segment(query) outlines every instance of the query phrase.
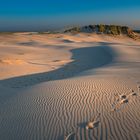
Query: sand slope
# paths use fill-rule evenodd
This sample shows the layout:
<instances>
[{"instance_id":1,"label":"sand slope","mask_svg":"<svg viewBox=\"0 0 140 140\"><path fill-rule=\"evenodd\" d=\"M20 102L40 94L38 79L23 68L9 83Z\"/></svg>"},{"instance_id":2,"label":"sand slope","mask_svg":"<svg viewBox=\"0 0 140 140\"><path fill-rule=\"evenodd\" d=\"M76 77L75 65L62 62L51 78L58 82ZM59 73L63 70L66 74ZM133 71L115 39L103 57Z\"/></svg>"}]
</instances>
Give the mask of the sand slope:
<instances>
[{"instance_id":1,"label":"sand slope","mask_svg":"<svg viewBox=\"0 0 140 140\"><path fill-rule=\"evenodd\" d=\"M0 81L0 139L5 140L64 140L64 136L67 136L72 133L68 139L81 140L140 140L140 88L139 90L140 82L140 43L124 37L120 37L116 38L107 36L90 34L89 36L86 34L80 34L75 36L67 35L54 36L49 36L51 40L57 38L51 45L53 51L59 58L58 54L63 52L63 57L60 57L59 60L54 60L49 57L45 57L51 61L57 63L62 63L64 64L53 70L49 69L47 73L44 68L43 73L40 69L32 74L28 73L28 75L20 76L24 74L19 72L17 77L8 78L8 74L4 79ZM94 119L95 125L93 129L86 129L87 124ZM39 36L37 41L44 42L44 37ZM50 49L49 45L45 48L47 53ZM60 45L56 45L56 42L63 43ZM65 41L69 39L74 42ZM7 65L2 63L0 69L3 65ZM35 40L38 36L34 36ZM44 62L41 58L40 62ZM78 43L76 41L78 37ZM16 65L17 67L21 65Z\"/></svg>"}]
</instances>

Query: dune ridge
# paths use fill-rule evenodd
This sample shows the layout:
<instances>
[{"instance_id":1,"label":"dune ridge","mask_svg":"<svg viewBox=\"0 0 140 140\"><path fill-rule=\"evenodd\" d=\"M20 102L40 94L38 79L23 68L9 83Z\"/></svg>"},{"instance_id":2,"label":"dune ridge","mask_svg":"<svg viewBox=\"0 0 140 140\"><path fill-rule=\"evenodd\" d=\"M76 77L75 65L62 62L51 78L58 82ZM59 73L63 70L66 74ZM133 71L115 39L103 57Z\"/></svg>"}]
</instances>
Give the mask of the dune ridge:
<instances>
[{"instance_id":1,"label":"dune ridge","mask_svg":"<svg viewBox=\"0 0 140 140\"><path fill-rule=\"evenodd\" d=\"M53 43L50 41L44 50L44 36L39 36L38 40L42 39L41 47L45 53L55 53L51 56L43 57L37 56L41 59L35 62L42 64L54 63L58 63L64 60L63 64L54 70L50 69L47 72L48 64L44 72L39 71L35 74L30 74L22 76L20 72L19 72L17 77L7 77L4 79L0 80L0 139L5 140L66 140L66 138L74 140L127 140L140 139L140 76L140 56L140 43L136 41L126 38L117 38L100 35L88 34L70 35L60 35L58 34L50 36L50 40L57 39ZM87 126L90 122L94 124L92 129L87 129ZM74 42L65 42L66 38ZM63 56L58 59L59 55L57 54L63 54ZM44 58L49 59L49 61L44 62ZM63 43L60 45L55 45L59 42ZM5 64L0 64L1 69ZM39 51L40 47L34 47ZM18 66L22 67L22 65L15 65L18 69ZM33 39L37 39L36 34ZM6 58L7 54L5 54L4 58ZM33 54L33 58L37 58ZM33 66L37 64L30 64ZM57 58L53 55L56 54ZM25 42L29 42L26 39ZM60 49L63 52L59 52Z\"/></svg>"},{"instance_id":2,"label":"dune ridge","mask_svg":"<svg viewBox=\"0 0 140 140\"><path fill-rule=\"evenodd\" d=\"M107 43L101 43L101 46L88 47L84 48L76 49L71 50L72 55L72 59L73 61L67 64L60 68L49 72L43 73L34 74L30 75L13 78L2 80L1 79L0 83L5 85L6 83L6 86L17 87L24 87L34 85L42 82L56 80L63 79L75 76L75 75L87 70L100 67L105 65L109 63L111 63L112 59L113 59L111 53L112 49L107 46Z\"/></svg>"}]
</instances>

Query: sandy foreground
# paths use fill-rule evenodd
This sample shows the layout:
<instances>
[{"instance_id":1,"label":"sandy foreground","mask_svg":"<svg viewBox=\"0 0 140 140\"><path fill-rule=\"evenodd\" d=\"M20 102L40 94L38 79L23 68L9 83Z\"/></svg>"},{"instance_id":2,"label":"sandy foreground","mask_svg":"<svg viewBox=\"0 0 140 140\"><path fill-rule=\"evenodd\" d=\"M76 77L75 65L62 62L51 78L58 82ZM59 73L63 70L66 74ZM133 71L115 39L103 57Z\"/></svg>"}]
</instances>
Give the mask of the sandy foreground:
<instances>
[{"instance_id":1,"label":"sandy foreground","mask_svg":"<svg viewBox=\"0 0 140 140\"><path fill-rule=\"evenodd\" d=\"M0 34L0 140L140 140L140 42L131 39L124 36L117 37L93 34L78 34L74 35L70 34L47 34L15 33L13 34ZM89 130L90 124L93 128Z\"/></svg>"}]
</instances>

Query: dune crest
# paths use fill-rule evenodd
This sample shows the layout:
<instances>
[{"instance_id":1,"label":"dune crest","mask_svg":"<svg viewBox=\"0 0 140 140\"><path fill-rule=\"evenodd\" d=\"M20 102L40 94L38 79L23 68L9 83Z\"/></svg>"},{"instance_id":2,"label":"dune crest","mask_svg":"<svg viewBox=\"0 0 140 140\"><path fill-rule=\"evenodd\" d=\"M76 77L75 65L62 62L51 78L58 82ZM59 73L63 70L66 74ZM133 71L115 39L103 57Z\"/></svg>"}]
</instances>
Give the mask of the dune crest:
<instances>
[{"instance_id":1,"label":"dune crest","mask_svg":"<svg viewBox=\"0 0 140 140\"><path fill-rule=\"evenodd\" d=\"M140 140L140 55L140 42L124 36L107 36L103 34L98 35L90 33L68 34L41 34L37 33L33 34L29 33L18 33L4 38L0 37L4 41L0 45L0 52L1 58L5 58L0 60L0 140L85 140Z\"/></svg>"}]
</instances>

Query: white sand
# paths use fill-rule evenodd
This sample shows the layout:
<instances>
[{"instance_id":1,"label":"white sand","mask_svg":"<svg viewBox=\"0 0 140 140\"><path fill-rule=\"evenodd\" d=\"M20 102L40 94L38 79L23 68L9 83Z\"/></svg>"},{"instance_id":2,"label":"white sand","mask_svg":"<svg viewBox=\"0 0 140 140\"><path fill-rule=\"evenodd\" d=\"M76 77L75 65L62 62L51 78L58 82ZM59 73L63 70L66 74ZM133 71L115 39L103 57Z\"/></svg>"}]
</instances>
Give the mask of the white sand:
<instances>
[{"instance_id":1,"label":"white sand","mask_svg":"<svg viewBox=\"0 0 140 140\"><path fill-rule=\"evenodd\" d=\"M119 37L114 37L102 35L91 34L65 35L61 34L49 35L40 35L34 34L34 35L18 33L13 35L0 35L0 118L0 140L64 140L64 136L68 136L69 139L80 140L140 140L140 74L140 42L131 39L123 36ZM89 122L94 122L94 129L86 129L86 127Z\"/></svg>"}]
</instances>

